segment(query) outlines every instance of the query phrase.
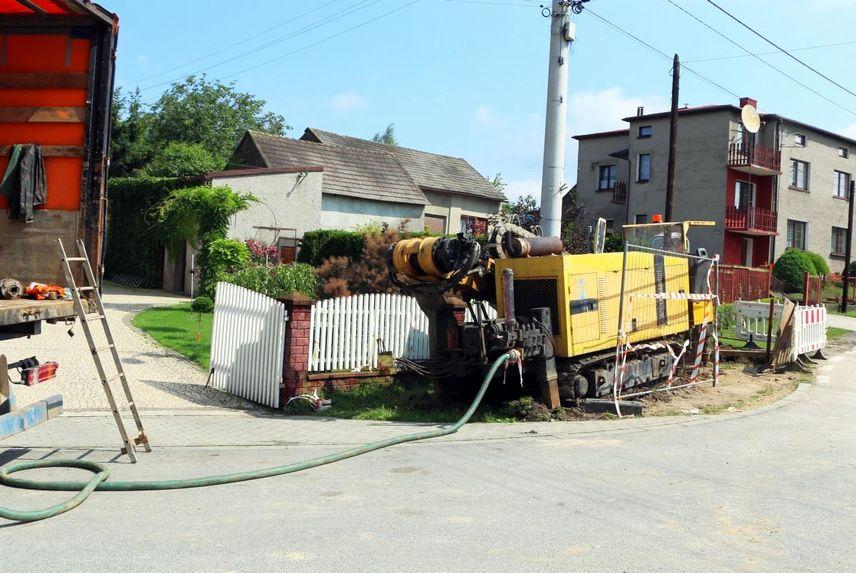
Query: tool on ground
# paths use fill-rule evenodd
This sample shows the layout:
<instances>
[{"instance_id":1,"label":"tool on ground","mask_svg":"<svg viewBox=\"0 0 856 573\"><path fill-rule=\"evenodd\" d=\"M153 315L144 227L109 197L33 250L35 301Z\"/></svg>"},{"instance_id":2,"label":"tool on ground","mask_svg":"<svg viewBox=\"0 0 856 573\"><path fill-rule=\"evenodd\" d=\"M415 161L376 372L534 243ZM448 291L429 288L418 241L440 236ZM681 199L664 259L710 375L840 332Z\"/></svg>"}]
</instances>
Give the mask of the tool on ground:
<instances>
[{"instance_id":1,"label":"tool on ground","mask_svg":"<svg viewBox=\"0 0 856 573\"><path fill-rule=\"evenodd\" d=\"M124 446L122 453L127 454L132 462L136 462L136 445L140 445L149 453L151 448L123 368L113 336L108 323L96 280L90 264L83 241L77 240L78 256L68 256L61 239L57 239L62 257L63 268L75 305L76 310L110 407L121 436ZM115 400L110 383L116 380L120 381L129 407L134 419L139 434L132 442L129 437ZM97 347L90 325L96 322L101 324L107 342L106 346ZM98 352L110 350L116 372L115 376L109 376ZM88 285L77 286L71 266L72 263L82 264ZM96 314L87 314L81 299L81 293L91 293L96 309Z\"/></svg>"},{"instance_id":2,"label":"tool on ground","mask_svg":"<svg viewBox=\"0 0 856 573\"><path fill-rule=\"evenodd\" d=\"M451 426L399 436L365 444L336 453L308 460L270 468L229 474L177 480L135 481L108 481L110 470L99 463L77 459L36 460L16 462L0 468L0 484L16 488L51 491L77 491L74 496L66 501L40 510L17 510L0 506L0 518L25 522L36 521L56 516L80 505L96 489L103 491L137 491L183 489L220 485L288 474L336 462L398 444L444 436L457 432L475 413L498 369L508 361L518 361L522 355L516 350L511 350L502 354L495 360L485 376L477 395L461 418ZM17 472L43 468L77 468L89 471L94 474L88 482L68 481L43 481L12 477Z\"/></svg>"}]
</instances>

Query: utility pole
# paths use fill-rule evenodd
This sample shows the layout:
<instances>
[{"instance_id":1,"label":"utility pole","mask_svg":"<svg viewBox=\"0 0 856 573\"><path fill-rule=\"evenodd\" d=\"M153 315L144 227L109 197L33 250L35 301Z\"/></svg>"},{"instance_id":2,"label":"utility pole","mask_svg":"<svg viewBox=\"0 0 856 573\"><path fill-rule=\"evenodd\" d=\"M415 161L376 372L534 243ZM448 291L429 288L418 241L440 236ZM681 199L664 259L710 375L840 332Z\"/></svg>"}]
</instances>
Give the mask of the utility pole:
<instances>
[{"instance_id":1,"label":"utility pole","mask_svg":"<svg viewBox=\"0 0 856 573\"><path fill-rule=\"evenodd\" d=\"M848 202L848 221L846 233L845 264L843 275L843 284L842 299L840 307L841 312L847 312L850 273L853 227L854 201L854 195L856 195L856 181L851 180L850 184Z\"/></svg>"},{"instance_id":2,"label":"utility pole","mask_svg":"<svg viewBox=\"0 0 856 573\"><path fill-rule=\"evenodd\" d=\"M553 0L549 15L551 19L549 64L541 195L541 225L545 236L561 237L562 188L564 183L565 129L567 112L568 70L568 59L570 44L574 41L575 33L574 24L570 21L569 12L577 14L582 12L584 3L590 0Z\"/></svg>"},{"instance_id":3,"label":"utility pole","mask_svg":"<svg viewBox=\"0 0 856 573\"><path fill-rule=\"evenodd\" d=\"M678 118L678 108L680 77L680 62L678 54L674 54L672 80L671 108L669 150L666 195L666 201L664 215L664 219L668 222L673 220L674 210L674 200L676 173L676 161Z\"/></svg>"}]
</instances>

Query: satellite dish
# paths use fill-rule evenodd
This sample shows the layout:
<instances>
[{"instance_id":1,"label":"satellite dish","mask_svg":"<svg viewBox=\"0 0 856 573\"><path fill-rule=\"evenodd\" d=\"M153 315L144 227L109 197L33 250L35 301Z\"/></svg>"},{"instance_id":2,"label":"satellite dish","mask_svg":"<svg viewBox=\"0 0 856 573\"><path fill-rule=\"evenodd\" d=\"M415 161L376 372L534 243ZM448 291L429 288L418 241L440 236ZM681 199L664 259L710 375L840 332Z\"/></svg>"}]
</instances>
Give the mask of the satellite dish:
<instances>
[{"instance_id":1,"label":"satellite dish","mask_svg":"<svg viewBox=\"0 0 856 573\"><path fill-rule=\"evenodd\" d=\"M757 133L761 126L761 119L755 107L747 104L742 107L741 114L741 119L745 129L751 133Z\"/></svg>"}]
</instances>

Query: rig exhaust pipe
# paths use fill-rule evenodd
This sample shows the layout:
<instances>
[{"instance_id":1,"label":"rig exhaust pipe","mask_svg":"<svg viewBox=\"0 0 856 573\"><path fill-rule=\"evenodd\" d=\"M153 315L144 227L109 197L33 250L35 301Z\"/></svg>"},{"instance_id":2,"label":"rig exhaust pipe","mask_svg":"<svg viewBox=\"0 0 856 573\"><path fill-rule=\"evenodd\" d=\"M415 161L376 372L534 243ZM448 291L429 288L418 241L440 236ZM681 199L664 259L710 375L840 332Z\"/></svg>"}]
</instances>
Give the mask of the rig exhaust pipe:
<instances>
[{"instance_id":1,"label":"rig exhaust pipe","mask_svg":"<svg viewBox=\"0 0 856 573\"><path fill-rule=\"evenodd\" d=\"M516 237L509 234L505 236L505 250L511 258L519 258L562 254L564 250L564 246L561 240L557 237L530 237L532 238Z\"/></svg>"}]
</instances>

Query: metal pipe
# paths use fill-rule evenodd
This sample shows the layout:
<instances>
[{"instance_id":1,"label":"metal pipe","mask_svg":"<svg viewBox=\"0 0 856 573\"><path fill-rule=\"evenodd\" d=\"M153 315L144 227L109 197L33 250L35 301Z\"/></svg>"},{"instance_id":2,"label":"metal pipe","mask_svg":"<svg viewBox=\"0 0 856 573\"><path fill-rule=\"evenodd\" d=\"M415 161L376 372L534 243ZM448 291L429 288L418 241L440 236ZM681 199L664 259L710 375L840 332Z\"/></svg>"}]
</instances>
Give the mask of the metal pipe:
<instances>
[{"instance_id":1,"label":"metal pipe","mask_svg":"<svg viewBox=\"0 0 856 573\"><path fill-rule=\"evenodd\" d=\"M564 246L560 238L556 237L534 237L530 238L514 237L509 239L507 246L508 253L513 258L517 258L533 256L543 256L557 254L561 254L564 250Z\"/></svg>"},{"instance_id":2,"label":"metal pipe","mask_svg":"<svg viewBox=\"0 0 856 573\"><path fill-rule=\"evenodd\" d=\"M506 268L503 272L503 300L504 320L506 325L510 326L515 319L514 296L514 273L512 269Z\"/></svg>"}]
</instances>

